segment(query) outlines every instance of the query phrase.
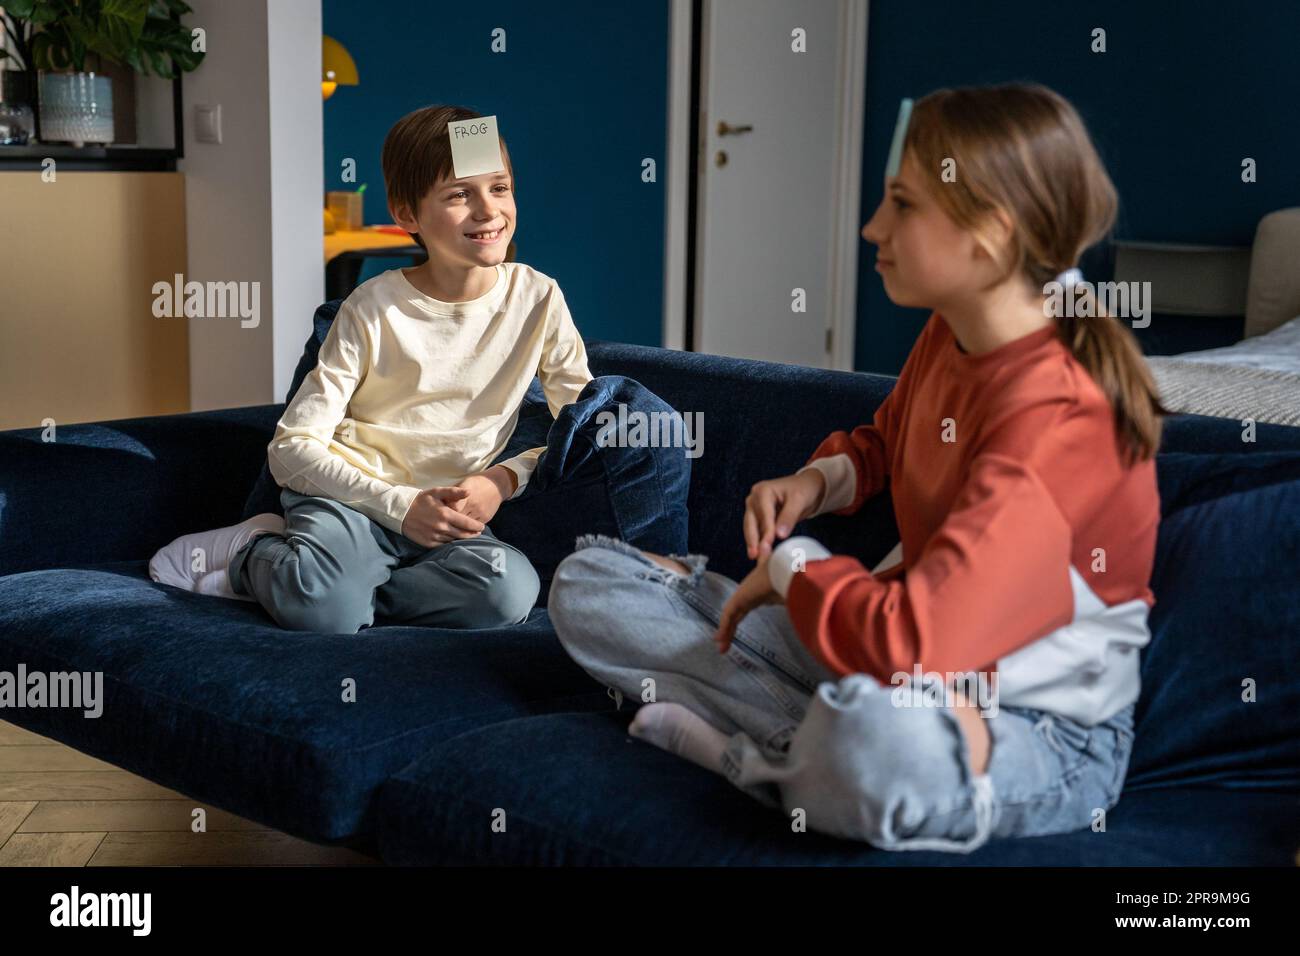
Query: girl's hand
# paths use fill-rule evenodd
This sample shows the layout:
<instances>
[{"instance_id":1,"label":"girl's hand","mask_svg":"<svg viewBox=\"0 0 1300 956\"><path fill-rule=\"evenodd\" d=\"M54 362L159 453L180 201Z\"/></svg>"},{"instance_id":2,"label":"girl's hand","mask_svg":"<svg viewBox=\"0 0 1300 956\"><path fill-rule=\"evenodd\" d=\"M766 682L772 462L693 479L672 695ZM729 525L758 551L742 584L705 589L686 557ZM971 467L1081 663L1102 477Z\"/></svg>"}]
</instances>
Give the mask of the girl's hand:
<instances>
[{"instance_id":1,"label":"girl's hand","mask_svg":"<svg viewBox=\"0 0 1300 956\"><path fill-rule=\"evenodd\" d=\"M741 621L749 613L762 605L783 603L781 597L772 586L767 560L763 559L741 582L724 607L718 628L713 638L719 647L719 652L725 654L731 645L735 632Z\"/></svg>"},{"instance_id":2,"label":"girl's hand","mask_svg":"<svg viewBox=\"0 0 1300 956\"><path fill-rule=\"evenodd\" d=\"M453 540L475 536L481 533L484 527L484 523L461 511L458 505L470 495L470 491L459 486L451 487L435 487L423 490L414 499L403 521L401 530L403 535L423 547L430 548Z\"/></svg>"},{"instance_id":3,"label":"girl's hand","mask_svg":"<svg viewBox=\"0 0 1300 956\"><path fill-rule=\"evenodd\" d=\"M825 492L825 478L816 468L801 473L756 483L747 497L743 526L748 555L751 559L765 561L770 555L776 539L788 537L796 523L809 516Z\"/></svg>"}]
</instances>

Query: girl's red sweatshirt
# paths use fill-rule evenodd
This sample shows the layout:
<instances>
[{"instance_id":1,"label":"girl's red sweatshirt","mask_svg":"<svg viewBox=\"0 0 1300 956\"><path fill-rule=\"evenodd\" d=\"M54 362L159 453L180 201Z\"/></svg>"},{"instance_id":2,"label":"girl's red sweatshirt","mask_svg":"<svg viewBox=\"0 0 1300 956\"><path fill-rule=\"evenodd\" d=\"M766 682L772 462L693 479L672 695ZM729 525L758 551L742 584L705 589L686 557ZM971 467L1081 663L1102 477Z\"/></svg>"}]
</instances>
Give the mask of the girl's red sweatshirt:
<instances>
[{"instance_id":1,"label":"girl's red sweatshirt","mask_svg":"<svg viewBox=\"0 0 1300 956\"><path fill-rule=\"evenodd\" d=\"M787 608L803 642L827 667L840 674L864 672L887 684L918 666L927 673L995 672L1000 703L1055 711L1090 725L1105 719L1138 696L1138 649L1148 641L1147 614L1155 599L1148 586L1154 559L1160 505L1153 459L1126 468L1121 459L1112 408L1102 391L1049 325L978 356L963 353L944 318L932 313L891 392L868 425L827 436L808 461L828 478L819 513L851 514L889 482L901 540L901 562L874 574L850 556L812 560L788 578Z\"/></svg>"}]
</instances>

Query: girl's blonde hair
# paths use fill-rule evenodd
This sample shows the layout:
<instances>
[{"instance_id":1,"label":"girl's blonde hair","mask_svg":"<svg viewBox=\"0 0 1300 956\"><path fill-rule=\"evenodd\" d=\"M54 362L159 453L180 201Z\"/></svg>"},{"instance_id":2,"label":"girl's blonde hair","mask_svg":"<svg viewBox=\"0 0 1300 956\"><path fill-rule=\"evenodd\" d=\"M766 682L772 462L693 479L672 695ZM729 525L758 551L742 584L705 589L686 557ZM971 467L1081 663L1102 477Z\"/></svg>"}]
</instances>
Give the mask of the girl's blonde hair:
<instances>
[{"instance_id":1,"label":"girl's blonde hair","mask_svg":"<svg viewBox=\"0 0 1300 956\"><path fill-rule=\"evenodd\" d=\"M1019 273L1037 290L1076 264L1084 251L1107 237L1116 219L1118 195L1075 108L1058 93L1037 84L1006 85L936 90L915 103L904 147L911 150L932 194L954 222L971 230L990 253L996 255L988 230L994 210L1003 209L1013 224L1004 278ZM1159 449L1163 415L1170 413L1160 402L1154 380L1133 334L1117 320L1104 314L1094 295L1090 297L1094 317L1056 316L1059 337L1102 389L1113 408L1121 456L1130 463L1151 458ZM956 181L941 180L945 160L955 160Z\"/></svg>"}]
</instances>

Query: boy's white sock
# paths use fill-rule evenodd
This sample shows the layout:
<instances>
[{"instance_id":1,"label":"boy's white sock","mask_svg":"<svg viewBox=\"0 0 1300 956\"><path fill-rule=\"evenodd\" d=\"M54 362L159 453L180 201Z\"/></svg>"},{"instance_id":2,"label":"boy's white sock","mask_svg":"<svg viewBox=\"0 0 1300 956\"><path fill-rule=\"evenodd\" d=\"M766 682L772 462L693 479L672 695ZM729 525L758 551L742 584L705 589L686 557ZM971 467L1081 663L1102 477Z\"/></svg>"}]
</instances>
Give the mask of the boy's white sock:
<instances>
[{"instance_id":1,"label":"boy's white sock","mask_svg":"<svg viewBox=\"0 0 1300 956\"><path fill-rule=\"evenodd\" d=\"M714 772L722 773L722 758L729 738L698 715L682 705L668 702L659 702L644 705L640 708L629 727L630 734L687 759Z\"/></svg>"},{"instance_id":2,"label":"boy's white sock","mask_svg":"<svg viewBox=\"0 0 1300 956\"><path fill-rule=\"evenodd\" d=\"M233 526L181 536L157 552L149 562L149 572L152 580L189 591L244 599L231 589L227 570L233 555L256 535L269 532L284 533L284 518L272 513L262 513ZM200 570L192 570L197 563Z\"/></svg>"}]
</instances>

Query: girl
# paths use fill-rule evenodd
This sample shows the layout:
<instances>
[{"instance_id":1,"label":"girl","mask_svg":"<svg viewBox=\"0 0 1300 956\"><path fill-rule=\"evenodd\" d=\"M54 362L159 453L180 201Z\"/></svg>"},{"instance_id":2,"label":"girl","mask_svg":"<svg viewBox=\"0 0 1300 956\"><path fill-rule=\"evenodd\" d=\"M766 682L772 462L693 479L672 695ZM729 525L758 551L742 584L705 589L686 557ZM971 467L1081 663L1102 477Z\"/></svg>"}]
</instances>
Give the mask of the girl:
<instances>
[{"instance_id":1,"label":"girl","mask_svg":"<svg viewBox=\"0 0 1300 956\"><path fill-rule=\"evenodd\" d=\"M549 607L561 640L574 659L597 679L643 701L629 732L720 773L746 792L821 831L892 849L972 850L992 837L1063 832L1097 824L1118 800L1131 751L1140 648L1145 644L1159 509L1154 463L1164 413L1132 334L1111 318L1054 317L1052 306L1077 280L1080 253L1106 236L1115 218L1117 196L1077 113L1066 100L1039 85L937 90L916 104L882 203L863 229L892 302L933 310L894 387L869 424L827 437L797 474L756 483L747 499L742 529L755 569L739 584L704 569L704 556L660 557L613 539L587 535L558 571ZM902 540L872 571L806 537L787 538L798 521L827 512L850 515L889 481Z\"/></svg>"}]
</instances>

